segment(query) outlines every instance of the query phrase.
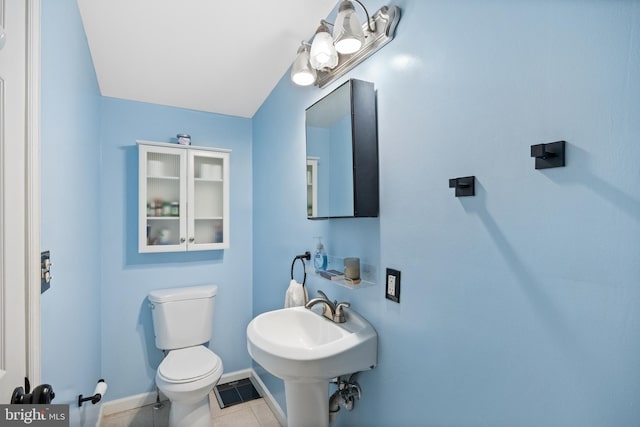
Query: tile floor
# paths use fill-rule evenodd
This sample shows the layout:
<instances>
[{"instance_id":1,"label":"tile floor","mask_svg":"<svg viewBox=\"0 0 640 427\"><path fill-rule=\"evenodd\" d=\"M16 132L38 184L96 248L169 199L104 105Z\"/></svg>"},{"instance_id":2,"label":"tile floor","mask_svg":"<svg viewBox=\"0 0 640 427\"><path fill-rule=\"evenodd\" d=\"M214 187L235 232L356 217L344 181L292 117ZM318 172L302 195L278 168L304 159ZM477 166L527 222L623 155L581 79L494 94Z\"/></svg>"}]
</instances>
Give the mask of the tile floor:
<instances>
[{"instance_id":1,"label":"tile floor","mask_svg":"<svg viewBox=\"0 0 640 427\"><path fill-rule=\"evenodd\" d=\"M214 427L282 427L262 397L258 399L235 405L221 410L212 391L210 397ZM109 415L101 419L100 427L167 427L170 403L166 401L161 409L154 409L154 405L148 405L143 407Z\"/></svg>"}]
</instances>

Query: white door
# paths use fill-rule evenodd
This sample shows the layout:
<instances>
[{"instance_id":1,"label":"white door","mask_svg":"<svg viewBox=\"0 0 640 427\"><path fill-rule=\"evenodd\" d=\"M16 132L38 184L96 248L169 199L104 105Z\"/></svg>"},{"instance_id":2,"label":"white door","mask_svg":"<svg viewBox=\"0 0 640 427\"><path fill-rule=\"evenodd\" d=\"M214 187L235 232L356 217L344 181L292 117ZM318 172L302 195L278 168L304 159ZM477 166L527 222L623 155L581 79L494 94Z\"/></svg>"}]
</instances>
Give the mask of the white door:
<instances>
[{"instance_id":1,"label":"white door","mask_svg":"<svg viewBox=\"0 0 640 427\"><path fill-rule=\"evenodd\" d=\"M0 403L9 403L13 388L24 384L26 374L26 305L25 298L27 281L26 204L25 160L26 156L26 36L26 0L0 0L0 25L4 28L5 38L4 46L0 50L0 371Z\"/></svg>"}]
</instances>

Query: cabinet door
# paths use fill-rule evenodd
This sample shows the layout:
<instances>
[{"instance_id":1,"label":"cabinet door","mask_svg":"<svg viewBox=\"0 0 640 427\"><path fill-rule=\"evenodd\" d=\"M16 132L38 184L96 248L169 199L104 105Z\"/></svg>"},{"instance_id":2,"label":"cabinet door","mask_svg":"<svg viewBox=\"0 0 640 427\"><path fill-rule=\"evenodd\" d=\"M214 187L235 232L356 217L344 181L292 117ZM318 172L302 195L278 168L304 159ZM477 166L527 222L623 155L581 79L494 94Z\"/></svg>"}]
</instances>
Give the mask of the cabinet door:
<instances>
[{"instance_id":1,"label":"cabinet door","mask_svg":"<svg viewBox=\"0 0 640 427\"><path fill-rule=\"evenodd\" d=\"M186 202L187 158L185 150L170 148L139 145L139 252L164 252L185 251L187 247L187 206Z\"/></svg>"},{"instance_id":2,"label":"cabinet door","mask_svg":"<svg viewBox=\"0 0 640 427\"><path fill-rule=\"evenodd\" d=\"M188 239L187 246L188 250L202 250L223 249L229 247L229 206L228 202L229 186L229 153L201 151L189 149L188 208Z\"/></svg>"}]
</instances>

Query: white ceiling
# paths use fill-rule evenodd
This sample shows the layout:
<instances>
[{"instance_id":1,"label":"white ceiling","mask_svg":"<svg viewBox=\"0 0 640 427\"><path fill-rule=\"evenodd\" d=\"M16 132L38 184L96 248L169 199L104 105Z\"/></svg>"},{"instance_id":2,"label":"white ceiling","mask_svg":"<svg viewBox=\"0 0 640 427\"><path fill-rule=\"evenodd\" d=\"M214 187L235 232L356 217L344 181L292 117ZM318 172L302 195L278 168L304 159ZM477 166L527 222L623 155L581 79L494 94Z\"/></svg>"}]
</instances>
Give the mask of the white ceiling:
<instances>
[{"instance_id":1,"label":"white ceiling","mask_svg":"<svg viewBox=\"0 0 640 427\"><path fill-rule=\"evenodd\" d=\"M338 0L245 0L77 0L80 10L101 92L105 96L251 118L292 63L300 42L311 38L320 21L328 15Z\"/></svg>"}]
</instances>

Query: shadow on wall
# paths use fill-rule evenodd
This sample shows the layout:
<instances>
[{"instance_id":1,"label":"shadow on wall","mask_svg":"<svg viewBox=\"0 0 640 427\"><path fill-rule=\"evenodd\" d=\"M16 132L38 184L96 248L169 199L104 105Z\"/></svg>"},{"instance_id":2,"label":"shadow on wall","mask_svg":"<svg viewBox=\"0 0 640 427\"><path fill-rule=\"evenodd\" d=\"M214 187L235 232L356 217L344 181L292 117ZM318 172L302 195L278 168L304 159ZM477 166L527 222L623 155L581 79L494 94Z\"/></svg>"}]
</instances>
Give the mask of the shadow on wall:
<instances>
[{"instance_id":1,"label":"shadow on wall","mask_svg":"<svg viewBox=\"0 0 640 427\"><path fill-rule=\"evenodd\" d=\"M560 348L576 348L576 339L570 330L568 323L560 310L554 304L552 299L546 294L542 285L536 280L535 276L517 254L513 246L490 214L487 209L487 192L476 176L475 187L476 197L464 197L459 200L466 212L478 216L505 262L514 275L535 311L539 314L538 318L543 322L550 336L555 339Z\"/></svg>"},{"instance_id":2,"label":"shadow on wall","mask_svg":"<svg viewBox=\"0 0 640 427\"><path fill-rule=\"evenodd\" d=\"M594 172L590 170L590 156L587 151L577 146L566 143L567 159L567 165L577 165L573 169L571 174L558 174L551 170L540 170L544 175L557 184L565 186L571 185L584 187L622 211L632 219L640 222L640 200L627 193L598 177ZM633 172L637 173L637 171L628 171Z\"/></svg>"},{"instance_id":3,"label":"shadow on wall","mask_svg":"<svg viewBox=\"0 0 640 427\"><path fill-rule=\"evenodd\" d=\"M223 262L224 251L220 250L185 252L151 253L142 254L138 252L138 149L136 145L121 147L125 154L126 165L124 187L125 203L123 244L125 245L123 265L128 266L178 263L182 264L191 262L196 263L204 262L218 264Z\"/></svg>"}]
</instances>

